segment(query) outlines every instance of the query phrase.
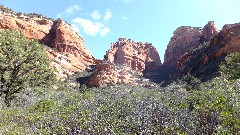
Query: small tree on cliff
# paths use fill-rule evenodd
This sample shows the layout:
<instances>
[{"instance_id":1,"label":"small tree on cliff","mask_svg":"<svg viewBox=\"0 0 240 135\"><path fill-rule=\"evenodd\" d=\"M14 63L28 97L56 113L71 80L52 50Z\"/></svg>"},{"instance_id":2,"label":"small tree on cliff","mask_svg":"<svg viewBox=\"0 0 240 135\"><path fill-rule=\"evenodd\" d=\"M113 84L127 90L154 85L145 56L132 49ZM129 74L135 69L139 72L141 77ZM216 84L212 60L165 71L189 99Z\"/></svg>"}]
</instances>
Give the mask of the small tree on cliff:
<instances>
[{"instance_id":1,"label":"small tree on cliff","mask_svg":"<svg viewBox=\"0 0 240 135\"><path fill-rule=\"evenodd\" d=\"M221 63L220 67L220 71L225 75L226 75L229 80L232 80L240 78L240 53L234 53L230 54L227 56L225 58L226 61Z\"/></svg>"},{"instance_id":2,"label":"small tree on cliff","mask_svg":"<svg viewBox=\"0 0 240 135\"><path fill-rule=\"evenodd\" d=\"M4 102L10 107L10 101L15 98L15 94L26 88L32 88L32 89L40 87L47 87L51 86L55 80L54 74L52 70L49 66L50 62L46 53L41 45L35 40L30 40L26 38L21 34L16 31L4 30L0 32L0 96L4 96Z\"/></svg>"}]
</instances>

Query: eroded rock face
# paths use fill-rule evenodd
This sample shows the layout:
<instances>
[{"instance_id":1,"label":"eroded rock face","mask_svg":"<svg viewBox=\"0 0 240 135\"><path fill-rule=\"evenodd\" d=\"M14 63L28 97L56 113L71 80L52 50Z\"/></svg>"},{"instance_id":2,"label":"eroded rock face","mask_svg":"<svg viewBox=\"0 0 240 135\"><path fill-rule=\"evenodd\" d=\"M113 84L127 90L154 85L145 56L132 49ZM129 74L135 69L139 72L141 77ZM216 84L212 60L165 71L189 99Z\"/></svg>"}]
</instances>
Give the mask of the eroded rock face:
<instances>
[{"instance_id":1,"label":"eroded rock face","mask_svg":"<svg viewBox=\"0 0 240 135\"><path fill-rule=\"evenodd\" d=\"M129 69L122 68L117 68L117 66L111 63L105 61L99 60L97 61L96 62L96 68L91 76L91 77L88 81L88 86L93 87L106 87L106 86L120 83L124 83L129 84L134 82L134 79L131 77L133 76L126 72L131 70Z\"/></svg>"},{"instance_id":2,"label":"eroded rock face","mask_svg":"<svg viewBox=\"0 0 240 135\"><path fill-rule=\"evenodd\" d=\"M174 34L172 38L170 40L167 46L167 48L164 55L164 64L167 65L176 65L179 58L185 54L185 53L190 51L197 47L200 44L203 37L203 32L202 28L198 27L183 26L176 29L173 34Z\"/></svg>"},{"instance_id":3,"label":"eroded rock face","mask_svg":"<svg viewBox=\"0 0 240 135\"><path fill-rule=\"evenodd\" d=\"M176 66L178 63L179 59L187 53L199 47L204 41L208 41L213 37L218 34L219 30L216 27L214 23L214 21L209 21L208 24L205 25L204 28L198 27L183 26L176 29L173 34L174 34L172 38L170 39L169 43L165 52L164 59L164 63L165 65Z\"/></svg>"},{"instance_id":4,"label":"eroded rock face","mask_svg":"<svg viewBox=\"0 0 240 135\"><path fill-rule=\"evenodd\" d=\"M58 72L57 74L59 78L66 76L70 73L78 71L84 71L88 65L94 64L94 57L90 53L85 46L83 39L74 31L72 27L61 19L54 21L41 15L35 14L26 15L22 13L17 13L1 6L0 17L0 29L5 29L18 30L28 38L31 39L38 39L42 43L47 44L51 48L55 48L56 52L51 49L45 49L48 53L51 60L53 60L53 64L56 68Z\"/></svg>"},{"instance_id":5,"label":"eroded rock face","mask_svg":"<svg viewBox=\"0 0 240 135\"><path fill-rule=\"evenodd\" d=\"M114 43L111 44L111 48L107 51L105 56L105 60L110 62L112 63L129 66L130 67L135 70L143 71L146 70L153 70L159 67L161 64L160 58L158 53L156 49L151 43L135 42L133 40L124 38L120 38L119 37L118 42Z\"/></svg>"},{"instance_id":6,"label":"eroded rock face","mask_svg":"<svg viewBox=\"0 0 240 135\"><path fill-rule=\"evenodd\" d=\"M140 79L137 77L142 76L142 73L140 71L136 70L132 70L131 67L124 65L116 65L107 61L100 60L96 60L96 68L90 77L91 78L87 81L87 85L90 87L104 87L119 84L139 85L146 87L154 87L154 84L152 83L147 79Z\"/></svg>"},{"instance_id":7,"label":"eroded rock face","mask_svg":"<svg viewBox=\"0 0 240 135\"><path fill-rule=\"evenodd\" d=\"M207 54L210 55L205 57L208 57L213 56L217 57L223 55L225 55L236 52L240 52L240 23L235 23L237 24L227 24L223 26L223 28L219 34L217 35L211 40L210 45L211 50L215 52ZM211 58L204 58L209 60Z\"/></svg>"},{"instance_id":8,"label":"eroded rock face","mask_svg":"<svg viewBox=\"0 0 240 135\"><path fill-rule=\"evenodd\" d=\"M219 33L219 30L217 29L215 23L214 25L214 21L209 21L208 24L206 24L203 28L203 36L206 42L207 41L208 41L212 38Z\"/></svg>"},{"instance_id":9,"label":"eroded rock face","mask_svg":"<svg viewBox=\"0 0 240 135\"><path fill-rule=\"evenodd\" d=\"M74 72L84 70L86 69L88 65L90 65L94 64L94 58L85 46L83 39L74 31L72 27L61 19L55 20L50 31L41 41L56 49L68 58L68 61L65 63L68 64L68 68L67 69Z\"/></svg>"},{"instance_id":10,"label":"eroded rock face","mask_svg":"<svg viewBox=\"0 0 240 135\"><path fill-rule=\"evenodd\" d=\"M0 11L0 29L5 29L18 30L28 38L31 39L36 39L41 40L45 35L49 33L49 29L50 30L53 23L51 20L47 20L39 18L30 18L27 16L22 16L24 15L17 16L5 13L5 12ZM49 23L44 24L41 22L44 20L48 22Z\"/></svg>"},{"instance_id":11,"label":"eroded rock face","mask_svg":"<svg viewBox=\"0 0 240 135\"><path fill-rule=\"evenodd\" d=\"M218 75L218 72L219 64L224 61L225 56L231 53L238 52L240 52L240 23L236 23L238 24L229 24L225 25L221 31L215 36L211 39L211 40L206 46L201 49L198 50L194 53L190 53L180 59L182 65L178 67L178 72L177 76L182 76L189 72L203 80L208 80L210 76L211 77Z\"/></svg>"}]
</instances>

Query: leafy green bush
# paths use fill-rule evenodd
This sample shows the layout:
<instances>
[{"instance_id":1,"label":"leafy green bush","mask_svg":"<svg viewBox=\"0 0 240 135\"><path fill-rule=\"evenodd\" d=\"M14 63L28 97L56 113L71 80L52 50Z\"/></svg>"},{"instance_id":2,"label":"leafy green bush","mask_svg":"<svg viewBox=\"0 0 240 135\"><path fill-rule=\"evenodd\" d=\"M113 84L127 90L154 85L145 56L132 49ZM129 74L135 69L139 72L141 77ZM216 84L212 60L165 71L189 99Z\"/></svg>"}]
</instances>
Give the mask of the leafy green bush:
<instances>
[{"instance_id":1,"label":"leafy green bush","mask_svg":"<svg viewBox=\"0 0 240 135\"><path fill-rule=\"evenodd\" d=\"M221 63L220 67L220 71L227 76L228 79L232 80L240 78L240 53L236 52L238 53L234 53L230 54L227 56L225 58L226 61L222 63Z\"/></svg>"},{"instance_id":2,"label":"leafy green bush","mask_svg":"<svg viewBox=\"0 0 240 135\"><path fill-rule=\"evenodd\" d=\"M0 90L0 95L3 95L5 99L5 103L9 106L11 101L15 97L15 93L17 93L29 87L31 88L44 87L52 85L55 79L54 74L49 66L50 62L47 55L41 46L36 40L30 40L26 38L21 34L16 31L4 30L0 32Z\"/></svg>"},{"instance_id":3,"label":"leafy green bush","mask_svg":"<svg viewBox=\"0 0 240 135\"><path fill-rule=\"evenodd\" d=\"M240 81L229 81L223 78L219 78L203 85L201 90L195 90L187 91L184 84L183 85L175 83L163 88L149 89L138 86L133 87L125 85L118 85L105 88L89 88L83 93L82 91L70 89L68 90L54 90L48 89L40 95L34 91L29 91L25 93L21 90L19 97L25 97L24 99L29 101L14 99L18 106L2 107L0 114L0 133L5 134L10 133L27 134L117 134L239 134L240 131L239 122L240 113L239 94ZM24 103L35 100L30 106Z\"/></svg>"}]
</instances>

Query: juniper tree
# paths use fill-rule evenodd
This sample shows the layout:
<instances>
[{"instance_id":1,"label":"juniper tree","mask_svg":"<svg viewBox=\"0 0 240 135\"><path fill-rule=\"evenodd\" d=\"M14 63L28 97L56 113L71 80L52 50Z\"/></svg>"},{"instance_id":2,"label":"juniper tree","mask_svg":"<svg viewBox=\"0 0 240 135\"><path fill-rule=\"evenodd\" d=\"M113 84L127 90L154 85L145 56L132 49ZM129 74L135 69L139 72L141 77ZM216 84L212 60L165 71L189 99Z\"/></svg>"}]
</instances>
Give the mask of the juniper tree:
<instances>
[{"instance_id":1,"label":"juniper tree","mask_svg":"<svg viewBox=\"0 0 240 135\"><path fill-rule=\"evenodd\" d=\"M17 31L5 30L0 32L0 96L4 96L4 102L10 107L10 101L14 99L15 94L27 88L35 89L35 88L52 86L55 79L53 70L49 67L50 61L46 53L43 48L38 42L37 40L30 40L25 37Z\"/></svg>"}]
</instances>

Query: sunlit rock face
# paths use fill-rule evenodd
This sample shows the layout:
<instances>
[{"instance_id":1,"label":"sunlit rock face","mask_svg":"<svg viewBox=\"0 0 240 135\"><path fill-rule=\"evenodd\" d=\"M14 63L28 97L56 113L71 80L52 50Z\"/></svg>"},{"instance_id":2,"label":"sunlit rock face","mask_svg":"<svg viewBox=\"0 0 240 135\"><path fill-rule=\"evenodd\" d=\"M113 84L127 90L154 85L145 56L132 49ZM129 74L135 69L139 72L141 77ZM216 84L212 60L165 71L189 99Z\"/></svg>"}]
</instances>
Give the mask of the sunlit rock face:
<instances>
[{"instance_id":1,"label":"sunlit rock face","mask_svg":"<svg viewBox=\"0 0 240 135\"><path fill-rule=\"evenodd\" d=\"M153 70L158 68L161 64L160 58L157 50L151 43L135 42L133 40L124 38L119 38L117 42L111 44L111 45L110 49L106 52L105 59L105 60L115 64L124 65L131 67L132 69L141 71L148 70Z\"/></svg>"},{"instance_id":2,"label":"sunlit rock face","mask_svg":"<svg viewBox=\"0 0 240 135\"><path fill-rule=\"evenodd\" d=\"M203 29L199 27L198 27L183 26L178 28L174 31L173 36L170 40L167 46L167 48L164 55L164 64L167 65L176 65L178 60L181 56L197 47L201 42L203 35Z\"/></svg>"},{"instance_id":3,"label":"sunlit rock face","mask_svg":"<svg viewBox=\"0 0 240 135\"><path fill-rule=\"evenodd\" d=\"M87 81L87 86L90 87L105 87L120 84L135 85L139 85L145 87L153 87L157 86L153 83L148 80L150 79L146 79L139 77L142 76L142 72L137 70L134 70L130 67L126 65L117 65L113 63L107 61L101 60L96 60L96 67L89 79Z\"/></svg>"},{"instance_id":4,"label":"sunlit rock face","mask_svg":"<svg viewBox=\"0 0 240 135\"><path fill-rule=\"evenodd\" d=\"M2 6L0 8L0 29L6 29L17 30L21 32L25 36L30 39L37 39L41 43L48 45L50 48L45 49L51 59L54 66L57 70L57 74L60 78L65 77L70 74L77 71L81 71L85 70L88 65L94 64L94 58L91 54L87 49L82 38L73 30L72 26L67 23L61 19L55 20L43 16L38 14L31 14L17 13Z\"/></svg>"},{"instance_id":5,"label":"sunlit rock face","mask_svg":"<svg viewBox=\"0 0 240 135\"><path fill-rule=\"evenodd\" d=\"M214 23L214 21L209 21L203 28L199 27L183 26L182 26L178 28L174 31L173 36L170 40L167 46L164 57L164 64L167 65L176 66L178 61L182 56L196 48L200 45L205 41L208 41L213 37L218 34L219 30L216 27Z\"/></svg>"},{"instance_id":6,"label":"sunlit rock face","mask_svg":"<svg viewBox=\"0 0 240 135\"><path fill-rule=\"evenodd\" d=\"M209 40L219 33L219 31L216 26L214 22L215 21L209 21L208 24L206 24L203 28L203 36L205 40L205 41L209 41Z\"/></svg>"}]
</instances>

